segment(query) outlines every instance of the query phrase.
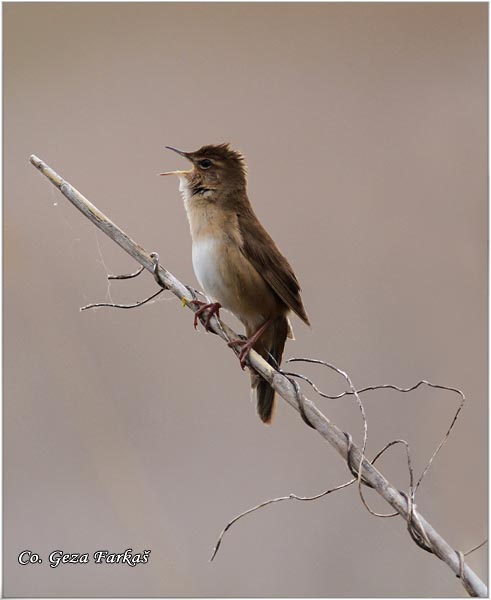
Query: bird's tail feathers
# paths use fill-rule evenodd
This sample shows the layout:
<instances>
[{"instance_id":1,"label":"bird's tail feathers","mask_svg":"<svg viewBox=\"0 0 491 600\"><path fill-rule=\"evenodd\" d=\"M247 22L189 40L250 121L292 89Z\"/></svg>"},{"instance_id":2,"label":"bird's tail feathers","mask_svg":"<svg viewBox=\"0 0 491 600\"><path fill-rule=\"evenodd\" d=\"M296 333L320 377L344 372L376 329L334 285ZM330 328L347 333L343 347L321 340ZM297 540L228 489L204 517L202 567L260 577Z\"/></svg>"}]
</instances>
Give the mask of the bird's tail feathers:
<instances>
[{"instance_id":1,"label":"bird's tail feathers","mask_svg":"<svg viewBox=\"0 0 491 600\"><path fill-rule=\"evenodd\" d=\"M292 330L287 317L283 315L276 318L263 336L265 339L259 339L256 349L267 362L274 367L278 368L281 362L286 340ZM257 412L261 420L266 424L270 424L274 415L275 405L275 392L268 382L256 373L251 373L251 386L255 390L256 400Z\"/></svg>"}]
</instances>

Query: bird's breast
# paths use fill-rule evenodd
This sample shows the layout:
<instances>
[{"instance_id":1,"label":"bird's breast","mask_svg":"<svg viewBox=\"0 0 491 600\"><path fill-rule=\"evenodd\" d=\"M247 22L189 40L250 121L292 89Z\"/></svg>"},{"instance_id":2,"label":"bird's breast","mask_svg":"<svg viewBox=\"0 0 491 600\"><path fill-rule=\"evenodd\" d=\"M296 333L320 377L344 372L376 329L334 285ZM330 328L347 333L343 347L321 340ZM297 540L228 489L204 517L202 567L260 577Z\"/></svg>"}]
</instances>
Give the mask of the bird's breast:
<instances>
[{"instance_id":1,"label":"bird's breast","mask_svg":"<svg viewBox=\"0 0 491 600\"><path fill-rule=\"evenodd\" d=\"M198 280L206 295L236 315L242 322L254 324L261 323L278 310L278 303L275 295L263 279L251 264L244 256L237 244L231 242L229 238L218 236L201 236L193 240L192 257L194 271Z\"/></svg>"},{"instance_id":2,"label":"bird's breast","mask_svg":"<svg viewBox=\"0 0 491 600\"><path fill-rule=\"evenodd\" d=\"M200 284L206 293L213 298L217 298L217 294L223 286L223 277L220 271L220 244L218 240L208 235L193 242L192 251L192 257L193 267L197 278Z\"/></svg>"}]
</instances>

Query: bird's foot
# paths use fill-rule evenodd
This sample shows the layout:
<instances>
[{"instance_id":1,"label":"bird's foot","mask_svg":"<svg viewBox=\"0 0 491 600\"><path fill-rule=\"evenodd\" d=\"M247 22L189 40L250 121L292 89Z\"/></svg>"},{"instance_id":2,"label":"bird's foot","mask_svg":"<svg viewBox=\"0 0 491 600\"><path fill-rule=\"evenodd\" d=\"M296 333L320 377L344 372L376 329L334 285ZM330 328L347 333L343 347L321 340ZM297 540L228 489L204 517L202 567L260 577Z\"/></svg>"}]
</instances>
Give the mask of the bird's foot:
<instances>
[{"instance_id":1,"label":"bird's foot","mask_svg":"<svg viewBox=\"0 0 491 600\"><path fill-rule=\"evenodd\" d=\"M245 368L247 359L252 348L256 341L253 336L247 339L248 338L236 339L231 341L226 344L230 347L238 346L242 346L242 347L238 355L239 360L242 370L246 369Z\"/></svg>"},{"instance_id":2,"label":"bird's foot","mask_svg":"<svg viewBox=\"0 0 491 600\"><path fill-rule=\"evenodd\" d=\"M202 302L198 300L193 300L191 303L200 307L195 311L194 316L194 328L197 329L199 317L206 313L204 325L206 331L210 331L210 321L214 314L219 318L221 317L219 313L221 306L221 304L217 302L213 303L208 303Z\"/></svg>"},{"instance_id":3,"label":"bird's foot","mask_svg":"<svg viewBox=\"0 0 491 600\"><path fill-rule=\"evenodd\" d=\"M244 370L249 354L251 350L272 322L271 318L264 322L254 334L248 338L241 338L228 342L228 346L231 347L235 346L242 345L242 347L238 355L240 363L242 370Z\"/></svg>"}]
</instances>

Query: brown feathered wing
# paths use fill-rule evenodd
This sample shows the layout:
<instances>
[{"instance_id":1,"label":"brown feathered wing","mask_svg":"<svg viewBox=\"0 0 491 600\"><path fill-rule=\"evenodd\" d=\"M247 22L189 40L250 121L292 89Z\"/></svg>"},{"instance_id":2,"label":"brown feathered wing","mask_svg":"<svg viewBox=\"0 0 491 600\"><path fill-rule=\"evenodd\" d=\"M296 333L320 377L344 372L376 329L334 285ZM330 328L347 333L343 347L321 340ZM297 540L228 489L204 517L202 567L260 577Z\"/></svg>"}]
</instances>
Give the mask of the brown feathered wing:
<instances>
[{"instance_id":1,"label":"brown feathered wing","mask_svg":"<svg viewBox=\"0 0 491 600\"><path fill-rule=\"evenodd\" d=\"M301 318L308 325L310 324L300 296L300 286L290 265L280 252L272 239L260 223L251 210L245 219L239 217L239 224L242 241L241 251L284 304ZM293 338L293 336L287 315L278 315L269 328L254 347L274 368L279 368L287 336ZM252 371L251 376L251 387L256 390L257 411L262 421L270 424L274 413L275 403L275 392L268 382ZM247 335L252 335L253 331L247 331Z\"/></svg>"},{"instance_id":2,"label":"brown feathered wing","mask_svg":"<svg viewBox=\"0 0 491 600\"><path fill-rule=\"evenodd\" d=\"M283 256L270 236L252 212L246 218L238 218L242 242L241 250L246 257L279 297L301 320L310 325L300 294L300 287L297 279L289 263Z\"/></svg>"}]
</instances>

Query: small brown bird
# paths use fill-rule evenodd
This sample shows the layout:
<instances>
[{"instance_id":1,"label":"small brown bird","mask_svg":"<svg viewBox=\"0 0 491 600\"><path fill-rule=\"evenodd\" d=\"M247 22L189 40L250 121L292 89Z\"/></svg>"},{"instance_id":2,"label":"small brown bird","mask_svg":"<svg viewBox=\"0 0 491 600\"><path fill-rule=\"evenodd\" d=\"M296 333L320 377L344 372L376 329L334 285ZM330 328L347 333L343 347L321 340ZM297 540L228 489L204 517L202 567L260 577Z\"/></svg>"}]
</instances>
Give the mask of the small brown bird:
<instances>
[{"instance_id":1,"label":"small brown bird","mask_svg":"<svg viewBox=\"0 0 491 600\"><path fill-rule=\"evenodd\" d=\"M160 175L177 175L191 230L193 267L199 283L212 303L202 303L195 317L206 312L206 327L213 314L218 314L221 306L233 313L245 326L247 340L233 340L229 345L242 345L239 358L243 369L252 347L273 366L279 367L287 337L294 338L287 315L292 310L309 326L309 321L300 296L300 286L291 267L254 213L246 192L246 166L242 154L230 148L228 144L204 146L195 152L184 152L167 146L193 163L191 170L166 172ZM251 386L256 390L258 415L264 423L271 423L275 402L275 392L263 378L251 372Z\"/></svg>"}]
</instances>

